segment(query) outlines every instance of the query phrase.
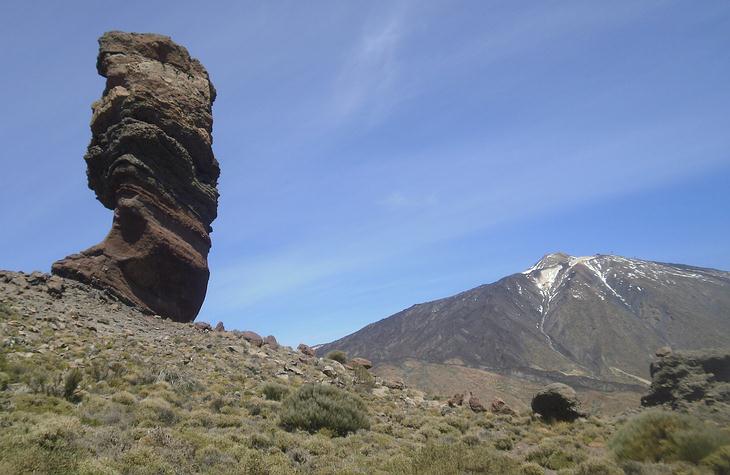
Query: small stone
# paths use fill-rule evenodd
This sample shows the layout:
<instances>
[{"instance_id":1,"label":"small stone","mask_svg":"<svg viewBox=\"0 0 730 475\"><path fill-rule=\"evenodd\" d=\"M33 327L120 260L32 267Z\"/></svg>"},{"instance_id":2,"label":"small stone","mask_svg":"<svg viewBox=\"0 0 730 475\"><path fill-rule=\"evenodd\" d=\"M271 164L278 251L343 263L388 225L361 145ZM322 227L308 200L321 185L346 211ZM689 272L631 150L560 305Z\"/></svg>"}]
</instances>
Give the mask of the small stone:
<instances>
[{"instance_id":1,"label":"small stone","mask_svg":"<svg viewBox=\"0 0 730 475\"><path fill-rule=\"evenodd\" d=\"M285 368L285 370L293 373L297 375L302 375L305 373L304 372L295 366L291 365L286 365Z\"/></svg>"},{"instance_id":2,"label":"small stone","mask_svg":"<svg viewBox=\"0 0 730 475\"><path fill-rule=\"evenodd\" d=\"M212 328L210 324L206 322L194 322L193 325L196 329L204 332L208 332L212 330Z\"/></svg>"},{"instance_id":3,"label":"small stone","mask_svg":"<svg viewBox=\"0 0 730 475\"><path fill-rule=\"evenodd\" d=\"M402 380L398 379L394 380L385 380L383 381L383 385L391 389L401 390L405 389L406 385L405 384Z\"/></svg>"},{"instance_id":4,"label":"small stone","mask_svg":"<svg viewBox=\"0 0 730 475\"><path fill-rule=\"evenodd\" d=\"M32 285L38 285L45 282L48 278L48 276L38 271L33 271L28 278L28 282Z\"/></svg>"}]
</instances>

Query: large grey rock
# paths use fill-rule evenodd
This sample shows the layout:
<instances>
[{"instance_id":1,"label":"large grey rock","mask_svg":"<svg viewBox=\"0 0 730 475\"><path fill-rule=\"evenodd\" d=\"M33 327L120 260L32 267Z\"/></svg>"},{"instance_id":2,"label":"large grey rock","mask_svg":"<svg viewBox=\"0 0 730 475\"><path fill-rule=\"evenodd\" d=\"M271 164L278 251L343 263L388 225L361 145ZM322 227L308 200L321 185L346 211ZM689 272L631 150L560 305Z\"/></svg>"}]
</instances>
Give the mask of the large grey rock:
<instances>
[{"instance_id":1,"label":"large grey rock","mask_svg":"<svg viewBox=\"0 0 730 475\"><path fill-rule=\"evenodd\" d=\"M548 385L537 393L533 398L531 404L532 410L547 420L571 421L586 415L580 408L580 404L574 389L562 383L553 383Z\"/></svg>"}]
</instances>

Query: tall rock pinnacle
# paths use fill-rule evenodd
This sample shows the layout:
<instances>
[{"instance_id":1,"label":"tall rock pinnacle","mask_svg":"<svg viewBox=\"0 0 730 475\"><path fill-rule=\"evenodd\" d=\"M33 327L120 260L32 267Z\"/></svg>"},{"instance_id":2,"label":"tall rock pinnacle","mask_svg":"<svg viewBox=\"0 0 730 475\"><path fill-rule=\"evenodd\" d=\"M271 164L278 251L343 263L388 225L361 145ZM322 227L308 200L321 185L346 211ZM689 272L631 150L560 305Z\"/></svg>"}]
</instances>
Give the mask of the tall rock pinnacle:
<instances>
[{"instance_id":1,"label":"tall rock pinnacle","mask_svg":"<svg viewBox=\"0 0 730 475\"><path fill-rule=\"evenodd\" d=\"M166 36L118 32L106 32L99 40L98 73L106 79L106 86L101 99L94 103L91 124L92 138L85 157L89 186L103 205L114 211L112 229L102 242L80 253L69 256L53 264L52 273L107 289L121 299L146 311L184 322L194 320L204 300L209 276L207 257L210 247L211 224L217 212L219 166L212 152L212 106L216 93L203 66L183 48Z\"/></svg>"}]
</instances>

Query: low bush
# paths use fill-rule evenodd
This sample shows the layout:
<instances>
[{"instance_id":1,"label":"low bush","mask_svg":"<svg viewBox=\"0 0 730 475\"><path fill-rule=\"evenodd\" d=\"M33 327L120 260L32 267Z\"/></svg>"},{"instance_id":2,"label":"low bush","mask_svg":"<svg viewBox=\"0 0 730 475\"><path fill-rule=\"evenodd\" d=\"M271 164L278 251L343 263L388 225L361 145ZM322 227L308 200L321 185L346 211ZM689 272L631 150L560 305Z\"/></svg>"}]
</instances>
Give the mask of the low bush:
<instances>
[{"instance_id":1,"label":"low bush","mask_svg":"<svg viewBox=\"0 0 730 475\"><path fill-rule=\"evenodd\" d=\"M347 361L347 354L343 351L337 350L333 350L328 353L325 357L325 358L336 361L344 365Z\"/></svg>"},{"instance_id":2,"label":"low bush","mask_svg":"<svg viewBox=\"0 0 730 475\"><path fill-rule=\"evenodd\" d=\"M624 471L611 461L603 459L590 459L579 464L574 471L572 475L624 475Z\"/></svg>"},{"instance_id":3,"label":"low bush","mask_svg":"<svg viewBox=\"0 0 730 475\"><path fill-rule=\"evenodd\" d=\"M584 453L578 450L578 448L560 440L546 440L540 444L537 448L527 453L526 460L536 463L543 467L553 470L569 469L584 461L587 457Z\"/></svg>"},{"instance_id":4,"label":"low bush","mask_svg":"<svg viewBox=\"0 0 730 475\"><path fill-rule=\"evenodd\" d=\"M709 425L691 416L665 410L651 410L643 413L628 421L618 432L610 442L610 446L619 459L627 460L659 462L664 461L685 461L693 463L699 462L720 447L730 443L730 434L715 427Z\"/></svg>"},{"instance_id":5,"label":"low bush","mask_svg":"<svg viewBox=\"0 0 730 475\"><path fill-rule=\"evenodd\" d=\"M730 475L730 445L724 445L713 452L702 460L702 465L708 467L717 475Z\"/></svg>"},{"instance_id":6,"label":"low bush","mask_svg":"<svg viewBox=\"0 0 730 475\"><path fill-rule=\"evenodd\" d=\"M387 471L396 474L432 475L474 473L483 473L508 475L521 473L519 469L519 463L507 456L490 450L483 446L470 447L458 444L430 444L422 448L408 461Z\"/></svg>"},{"instance_id":7,"label":"low bush","mask_svg":"<svg viewBox=\"0 0 730 475\"><path fill-rule=\"evenodd\" d=\"M354 380L355 386L358 391L364 392L368 392L372 390L375 386L375 379L368 369L360 365L356 365L353 370L354 376Z\"/></svg>"},{"instance_id":8,"label":"low bush","mask_svg":"<svg viewBox=\"0 0 730 475\"><path fill-rule=\"evenodd\" d=\"M289 394L289 387L281 384L275 383L268 383L263 386L262 391L264 397L268 400L280 401Z\"/></svg>"},{"instance_id":9,"label":"low bush","mask_svg":"<svg viewBox=\"0 0 730 475\"><path fill-rule=\"evenodd\" d=\"M64 379L63 398L71 402L75 402L78 400L78 396L76 392L81 381L83 376L81 371L77 368L73 368L65 375Z\"/></svg>"},{"instance_id":10,"label":"low bush","mask_svg":"<svg viewBox=\"0 0 730 475\"><path fill-rule=\"evenodd\" d=\"M514 443L512 439L508 436L504 436L499 438L494 441L494 445L496 449L506 451L512 450Z\"/></svg>"},{"instance_id":11,"label":"low bush","mask_svg":"<svg viewBox=\"0 0 730 475\"><path fill-rule=\"evenodd\" d=\"M306 384L283 401L279 424L287 430L301 429L311 432L315 432L321 429L328 429L337 435L343 436L350 432L354 432L360 429L369 429L370 425L365 404L357 397L347 392L331 386Z\"/></svg>"}]
</instances>

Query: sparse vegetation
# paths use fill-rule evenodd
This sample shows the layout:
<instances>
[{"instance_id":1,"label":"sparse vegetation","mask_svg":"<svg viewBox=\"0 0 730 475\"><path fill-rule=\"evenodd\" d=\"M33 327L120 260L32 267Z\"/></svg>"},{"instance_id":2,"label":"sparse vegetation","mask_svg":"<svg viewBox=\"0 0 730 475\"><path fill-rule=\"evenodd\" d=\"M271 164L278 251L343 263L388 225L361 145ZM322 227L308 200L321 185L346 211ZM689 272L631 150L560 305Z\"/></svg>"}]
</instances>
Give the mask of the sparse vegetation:
<instances>
[{"instance_id":1,"label":"sparse vegetation","mask_svg":"<svg viewBox=\"0 0 730 475\"><path fill-rule=\"evenodd\" d=\"M267 400L280 401L290 393L289 387L282 384L274 383L267 383L263 385L262 391L264 396Z\"/></svg>"},{"instance_id":2,"label":"sparse vegetation","mask_svg":"<svg viewBox=\"0 0 730 475\"><path fill-rule=\"evenodd\" d=\"M342 436L360 429L368 429L370 425L365 404L357 397L334 387L311 384L307 384L302 387L283 402L280 423L283 427L289 430L298 429L314 432L324 429L330 429L334 434Z\"/></svg>"},{"instance_id":3,"label":"sparse vegetation","mask_svg":"<svg viewBox=\"0 0 730 475\"><path fill-rule=\"evenodd\" d=\"M643 413L626 423L613 438L610 445L619 459L658 462L685 461L697 464L722 446L730 443L730 434L727 430L722 430L689 415L658 409L654 409Z\"/></svg>"},{"instance_id":4,"label":"sparse vegetation","mask_svg":"<svg viewBox=\"0 0 730 475\"><path fill-rule=\"evenodd\" d=\"M345 364L347 363L347 355L344 351L338 350L333 350L328 353L325 357L327 359L333 360L338 362L344 365Z\"/></svg>"},{"instance_id":5,"label":"sparse vegetation","mask_svg":"<svg viewBox=\"0 0 730 475\"><path fill-rule=\"evenodd\" d=\"M158 474L176 473L315 474L389 473L398 475L499 473L509 475L537 475L552 471L562 475L617 475L622 472L638 475L730 473L730 447L721 428L705 423L670 412L669 422L658 423L653 410L633 417L618 428L614 418L593 416L584 420L549 424L524 413L512 416L473 412L467 407L450 408L442 413L442 403L412 388L388 389L365 368L337 369L337 375L329 376L322 371L329 362L310 359L284 348L252 347L230 332L205 334L187 326L130 313L124 321L124 307L113 315L120 323L105 326L96 320L114 320L106 314L108 305L94 297L78 308L65 309L69 302L58 303L62 311L33 314L23 300L0 308L0 473ZM648 429L657 426L669 428L670 438ZM640 451L649 439L651 448L647 457ZM32 308L56 304L56 299Z\"/></svg>"}]
</instances>

